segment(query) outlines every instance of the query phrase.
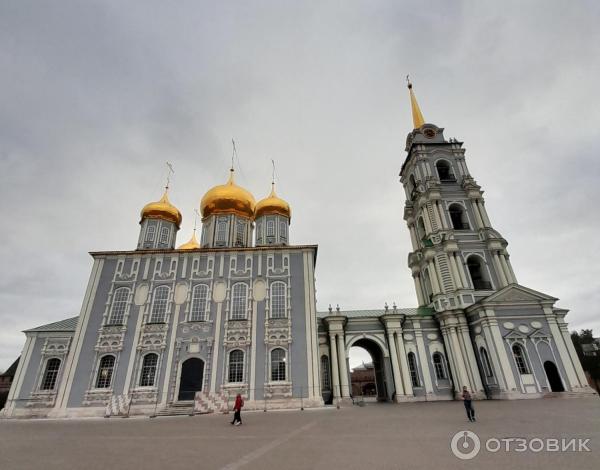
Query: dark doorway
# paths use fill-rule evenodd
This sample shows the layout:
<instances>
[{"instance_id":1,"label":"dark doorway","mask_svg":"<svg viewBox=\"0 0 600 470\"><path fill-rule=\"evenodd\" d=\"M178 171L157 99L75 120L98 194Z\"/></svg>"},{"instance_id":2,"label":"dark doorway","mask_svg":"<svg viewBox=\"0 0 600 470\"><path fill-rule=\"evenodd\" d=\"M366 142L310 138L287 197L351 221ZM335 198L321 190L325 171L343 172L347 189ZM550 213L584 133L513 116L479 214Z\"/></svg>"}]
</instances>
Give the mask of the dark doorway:
<instances>
[{"instance_id":1,"label":"dark doorway","mask_svg":"<svg viewBox=\"0 0 600 470\"><path fill-rule=\"evenodd\" d=\"M552 392L564 392L565 390L560 377L559 373L555 364L550 361L545 361L544 366L545 371L549 384L550 388Z\"/></svg>"},{"instance_id":2,"label":"dark doorway","mask_svg":"<svg viewBox=\"0 0 600 470\"><path fill-rule=\"evenodd\" d=\"M182 401L189 400L193 400L195 397L195 393L202 390L204 363L201 359L195 358L191 358L182 363L178 400Z\"/></svg>"},{"instance_id":3,"label":"dark doorway","mask_svg":"<svg viewBox=\"0 0 600 470\"><path fill-rule=\"evenodd\" d=\"M389 401L393 392L393 380L387 377L383 353L379 345L372 340L367 338L363 338L351 344L350 353L351 359L356 348L361 348L367 352L371 359L371 362L366 361L357 366L353 366L350 376L353 396L371 397L375 400L380 401ZM388 389L388 383L392 388L391 392Z\"/></svg>"}]
</instances>

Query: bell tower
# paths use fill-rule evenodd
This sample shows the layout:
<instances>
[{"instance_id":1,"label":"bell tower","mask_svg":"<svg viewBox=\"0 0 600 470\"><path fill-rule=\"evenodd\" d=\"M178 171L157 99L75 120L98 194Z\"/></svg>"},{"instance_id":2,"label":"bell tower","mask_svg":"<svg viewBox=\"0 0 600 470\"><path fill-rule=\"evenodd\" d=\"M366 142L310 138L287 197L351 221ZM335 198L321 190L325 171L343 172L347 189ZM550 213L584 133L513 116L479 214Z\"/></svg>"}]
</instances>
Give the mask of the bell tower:
<instances>
[{"instance_id":1,"label":"bell tower","mask_svg":"<svg viewBox=\"0 0 600 470\"><path fill-rule=\"evenodd\" d=\"M443 133L444 129L425 122L410 82L408 86L410 96L414 128L407 136L406 145L407 155L400 172L400 180L406 192L404 217L409 227L413 249L408 258L408 264L411 269L420 306L432 306L437 312L466 307L506 286L517 282L506 250L507 242L492 226L486 211L482 190L471 175L466 164L463 143L455 139L446 139Z\"/></svg>"}]
</instances>

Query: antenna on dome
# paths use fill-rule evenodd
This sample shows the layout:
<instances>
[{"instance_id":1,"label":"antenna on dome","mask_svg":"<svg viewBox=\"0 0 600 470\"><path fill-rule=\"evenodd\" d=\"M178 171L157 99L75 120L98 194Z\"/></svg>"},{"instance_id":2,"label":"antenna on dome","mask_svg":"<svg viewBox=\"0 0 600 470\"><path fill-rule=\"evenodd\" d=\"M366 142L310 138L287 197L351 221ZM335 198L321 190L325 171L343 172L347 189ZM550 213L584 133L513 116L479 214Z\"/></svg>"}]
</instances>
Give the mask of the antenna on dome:
<instances>
[{"instance_id":1,"label":"antenna on dome","mask_svg":"<svg viewBox=\"0 0 600 470\"><path fill-rule=\"evenodd\" d=\"M232 172L234 169L234 159L237 158L238 158L237 153L235 142L233 138L232 139L232 151L231 168Z\"/></svg>"},{"instance_id":2,"label":"antenna on dome","mask_svg":"<svg viewBox=\"0 0 600 470\"><path fill-rule=\"evenodd\" d=\"M198 209L195 208L194 211L195 215L194 222L194 227L193 229L194 233L196 232L197 228L197 220L200 214L199 213Z\"/></svg>"},{"instance_id":3,"label":"antenna on dome","mask_svg":"<svg viewBox=\"0 0 600 470\"><path fill-rule=\"evenodd\" d=\"M168 190L170 186L170 178L171 174L175 174L174 173L173 165L169 162L167 160L166 164L168 172L167 173L166 184L165 189Z\"/></svg>"},{"instance_id":4,"label":"antenna on dome","mask_svg":"<svg viewBox=\"0 0 600 470\"><path fill-rule=\"evenodd\" d=\"M272 165L272 185L276 184L275 183L275 163L273 159L271 159Z\"/></svg>"}]
</instances>

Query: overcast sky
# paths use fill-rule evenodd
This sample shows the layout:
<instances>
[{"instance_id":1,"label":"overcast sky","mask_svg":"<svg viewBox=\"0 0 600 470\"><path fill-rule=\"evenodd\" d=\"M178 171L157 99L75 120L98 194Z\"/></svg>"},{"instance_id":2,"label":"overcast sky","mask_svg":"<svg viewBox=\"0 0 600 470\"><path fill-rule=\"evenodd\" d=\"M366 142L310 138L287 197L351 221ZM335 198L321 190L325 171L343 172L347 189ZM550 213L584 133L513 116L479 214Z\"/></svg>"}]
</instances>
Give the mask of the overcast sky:
<instances>
[{"instance_id":1,"label":"overcast sky","mask_svg":"<svg viewBox=\"0 0 600 470\"><path fill-rule=\"evenodd\" d=\"M135 249L140 209L148 202L160 198L167 159L175 166L170 199L184 214L178 245L190 237L194 210L208 188L226 181L234 136L240 161L237 181L260 199L269 192L271 158L277 162L278 193L292 205L291 242L319 245L316 273L318 309L339 303L342 309L381 308L386 301L406 308L417 304L407 259L411 239L402 217L404 198L398 179L407 133L413 128L404 76L409 72L426 120L446 129L445 136L465 141L467 165L483 189L492 224L509 242L508 248L519 283L560 298L559 306L572 309L567 318L571 328L592 328L600 335L600 251L594 238L599 230L600 162L598 87L600 80L600 5L597 1L563 2L327 2L75 1L41 2L3 0L0 4L0 206L3 217L0 250L0 371L18 356L25 340L22 330L78 314L93 261L87 251Z\"/></svg>"}]
</instances>

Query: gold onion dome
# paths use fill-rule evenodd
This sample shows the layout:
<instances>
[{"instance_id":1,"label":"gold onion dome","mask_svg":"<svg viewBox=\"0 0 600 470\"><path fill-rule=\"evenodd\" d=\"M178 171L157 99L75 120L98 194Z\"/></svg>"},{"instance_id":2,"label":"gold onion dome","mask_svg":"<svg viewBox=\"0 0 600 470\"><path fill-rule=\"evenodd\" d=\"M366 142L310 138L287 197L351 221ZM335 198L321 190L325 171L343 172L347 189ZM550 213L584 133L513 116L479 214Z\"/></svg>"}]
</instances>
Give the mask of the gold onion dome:
<instances>
[{"instance_id":1,"label":"gold onion dome","mask_svg":"<svg viewBox=\"0 0 600 470\"><path fill-rule=\"evenodd\" d=\"M141 219L142 221L147 218L160 219L175 223L178 229L182 221L182 216L179 210L175 206L171 204L168 198L168 189L166 189L160 200L155 202L151 202L144 206L141 212Z\"/></svg>"},{"instance_id":2,"label":"gold onion dome","mask_svg":"<svg viewBox=\"0 0 600 470\"><path fill-rule=\"evenodd\" d=\"M200 248L200 244L197 239L195 229L189 241L185 243L178 247L178 249L183 250L190 250Z\"/></svg>"},{"instance_id":3,"label":"gold onion dome","mask_svg":"<svg viewBox=\"0 0 600 470\"><path fill-rule=\"evenodd\" d=\"M256 204L253 195L245 189L235 184L234 179L234 170L231 168L229 180L226 184L216 186L211 189L203 196L200 206L202 217L205 218L214 214L233 214L252 219L254 215L254 209Z\"/></svg>"},{"instance_id":4,"label":"gold onion dome","mask_svg":"<svg viewBox=\"0 0 600 470\"><path fill-rule=\"evenodd\" d=\"M276 195L275 190L275 184L272 182L272 189L270 195L266 198L263 199L256 204L255 213L255 218L265 215L270 215L275 214L287 217L287 218L291 219L291 209L288 203Z\"/></svg>"}]
</instances>

